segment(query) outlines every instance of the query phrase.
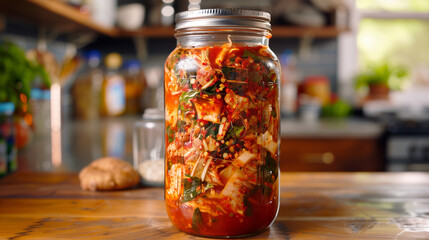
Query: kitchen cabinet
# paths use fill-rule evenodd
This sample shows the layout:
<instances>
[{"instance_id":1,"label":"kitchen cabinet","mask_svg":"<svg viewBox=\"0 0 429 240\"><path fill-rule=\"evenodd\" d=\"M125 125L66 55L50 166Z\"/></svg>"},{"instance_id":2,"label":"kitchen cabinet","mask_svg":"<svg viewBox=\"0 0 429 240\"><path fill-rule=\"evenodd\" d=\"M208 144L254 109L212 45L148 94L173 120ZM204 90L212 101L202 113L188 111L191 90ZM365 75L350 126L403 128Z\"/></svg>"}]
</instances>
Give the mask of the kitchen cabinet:
<instances>
[{"instance_id":1,"label":"kitchen cabinet","mask_svg":"<svg viewBox=\"0 0 429 240\"><path fill-rule=\"evenodd\" d=\"M299 119L290 119L282 120L281 125L281 160L280 165L282 171L375 171L384 170L385 166L384 141L383 137L385 129L382 124L364 119L321 119L315 122L306 122Z\"/></svg>"},{"instance_id":2,"label":"kitchen cabinet","mask_svg":"<svg viewBox=\"0 0 429 240\"><path fill-rule=\"evenodd\" d=\"M358 138L310 138L282 138L281 143L281 160L280 165L281 171L379 171L385 169L384 148L381 139L377 138L370 139Z\"/></svg>"},{"instance_id":3,"label":"kitchen cabinet","mask_svg":"<svg viewBox=\"0 0 429 240\"><path fill-rule=\"evenodd\" d=\"M89 15L81 13L76 9L60 1L54 0L15 0L13 1L0 1L0 13L4 14L8 16L20 18L42 26L46 26L64 32L94 32L111 37L159 37L157 38L174 37L174 27L154 26L146 26L134 31L129 31L116 28L110 28L102 26L92 21ZM318 27L314 28L310 27L276 26L272 26L272 33L274 37L301 37L308 36L322 38L328 38L335 37L348 29L338 28L334 26Z\"/></svg>"}]
</instances>

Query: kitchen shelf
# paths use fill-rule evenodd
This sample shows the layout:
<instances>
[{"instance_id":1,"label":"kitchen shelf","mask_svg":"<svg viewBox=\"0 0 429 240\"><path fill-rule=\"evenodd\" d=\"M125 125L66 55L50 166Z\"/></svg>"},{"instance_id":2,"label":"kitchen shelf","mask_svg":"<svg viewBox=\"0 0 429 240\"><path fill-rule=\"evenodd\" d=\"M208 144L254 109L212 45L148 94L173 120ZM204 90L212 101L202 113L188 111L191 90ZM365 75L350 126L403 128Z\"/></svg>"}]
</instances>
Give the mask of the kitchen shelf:
<instances>
[{"instance_id":1,"label":"kitchen shelf","mask_svg":"<svg viewBox=\"0 0 429 240\"><path fill-rule=\"evenodd\" d=\"M94 32L111 37L141 37L162 38L173 37L174 31L173 27L155 26L146 26L134 31L129 31L116 28L105 27L92 21L89 15L80 13L77 9L58 0L13 0L11 1L0 1L0 12L8 16L16 17L27 20L42 26L46 26L64 32ZM336 37L347 29L339 29L333 26L313 28L288 26L273 26L272 30L274 38L289 37L303 37L307 36L319 38L325 38Z\"/></svg>"},{"instance_id":2,"label":"kitchen shelf","mask_svg":"<svg viewBox=\"0 0 429 240\"><path fill-rule=\"evenodd\" d=\"M10 1L0 1L0 11L7 16L16 17L38 24L38 25L50 27L66 32L85 31L97 32L108 36L115 37L118 35L118 30L114 28L105 27L92 21L89 15L83 14L77 9L58 0L14 0Z\"/></svg>"}]
</instances>

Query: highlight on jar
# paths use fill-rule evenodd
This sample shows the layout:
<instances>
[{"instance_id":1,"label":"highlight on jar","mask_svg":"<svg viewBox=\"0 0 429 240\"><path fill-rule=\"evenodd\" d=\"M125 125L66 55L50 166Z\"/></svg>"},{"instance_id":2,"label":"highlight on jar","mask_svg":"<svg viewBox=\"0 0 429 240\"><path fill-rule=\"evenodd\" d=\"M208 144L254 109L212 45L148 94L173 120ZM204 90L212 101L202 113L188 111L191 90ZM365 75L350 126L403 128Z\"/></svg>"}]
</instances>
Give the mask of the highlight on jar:
<instances>
[{"instance_id":1,"label":"highlight on jar","mask_svg":"<svg viewBox=\"0 0 429 240\"><path fill-rule=\"evenodd\" d=\"M236 236L243 236L259 232L270 226L277 215L279 204L279 170L278 166L279 154L279 70L277 58L263 41L264 36L254 36L262 41L256 44L244 41L231 41L231 32L224 36L223 41L204 42L196 47L180 45L170 54L165 65L165 139L166 143L165 196L167 212L172 222L178 229L195 235L225 237Z\"/></svg>"}]
</instances>

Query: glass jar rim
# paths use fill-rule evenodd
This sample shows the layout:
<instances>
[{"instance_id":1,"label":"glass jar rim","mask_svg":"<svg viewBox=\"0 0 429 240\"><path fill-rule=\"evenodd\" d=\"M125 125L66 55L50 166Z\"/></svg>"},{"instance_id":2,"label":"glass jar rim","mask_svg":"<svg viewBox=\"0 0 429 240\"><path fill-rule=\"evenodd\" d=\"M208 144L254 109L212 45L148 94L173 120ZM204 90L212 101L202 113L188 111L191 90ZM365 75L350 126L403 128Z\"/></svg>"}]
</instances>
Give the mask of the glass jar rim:
<instances>
[{"instance_id":1,"label":"glass jar rim","mask_svg":"<svg viewBox=\"0 0 429 240\"><path fill-rule=\"evenodd\" d=\"M177 13L175 17L176 23L175 30L176 36L186 32L197 32L211 30L241 31L262 32L271 32L271 26L270 21L271 17L268 12L243 9L224 9L221 8L217 9L209 9L193 10Z\"/></svg>"}]
</instances>

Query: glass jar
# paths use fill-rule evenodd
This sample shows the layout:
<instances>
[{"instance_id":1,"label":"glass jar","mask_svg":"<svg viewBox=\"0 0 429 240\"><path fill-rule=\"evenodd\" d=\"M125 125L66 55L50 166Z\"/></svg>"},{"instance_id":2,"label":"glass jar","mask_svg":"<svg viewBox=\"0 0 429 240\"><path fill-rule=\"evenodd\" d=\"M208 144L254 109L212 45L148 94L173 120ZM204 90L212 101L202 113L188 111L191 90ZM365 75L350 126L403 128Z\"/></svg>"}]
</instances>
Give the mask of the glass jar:
<instances>
[{"instance_id":1,"label":"glass jar","mask_svg":"<svg viewBox=\"0 0 429 240\"><path fill-rule=\"evenodd\" d=\"M122 57L117 53L111 53L106 56L105 60L106 70L105 78L102 85L102 112L104 116L117 116L122 115L125 111L126 104L125 89L125 82L123 77L118 71L122 64Z\"/></svg>"},{"instance_id":2,"label":"glass jar","mask_svg":"<svg viewBox=\"0 0 429 240\"><path fill-rule=\"evenodd\" d=\"M133 135L133 149L134 167L140 174L143 183L147 185L156 186L162 186L164 182L164 158L165 148L163 136L164 128L164 123L163 112L155 108L149 108L144 111L143 120L136 122L135 129Z\"/></svg>"},{"instance_id":3,"label":"glass jar","mask_svg":"<svg viewBox=\"0 0 429 240\"><path fill-rule=\"evenodd\" d=\"M175 33L177 40L177 47L169 56L165 64L165 138L166 144L165 189L166 208L171 221L179 230L196 235L214 237L241 237L262 231L269 227L276 217L279 206L279 170L278 166L280 137L279 136L279 83L280 69L278 59L268 47L268 41L271 35L270 16L267 12L233 9L206 9L177 13Z\"/></svg>"}]
</instances>

